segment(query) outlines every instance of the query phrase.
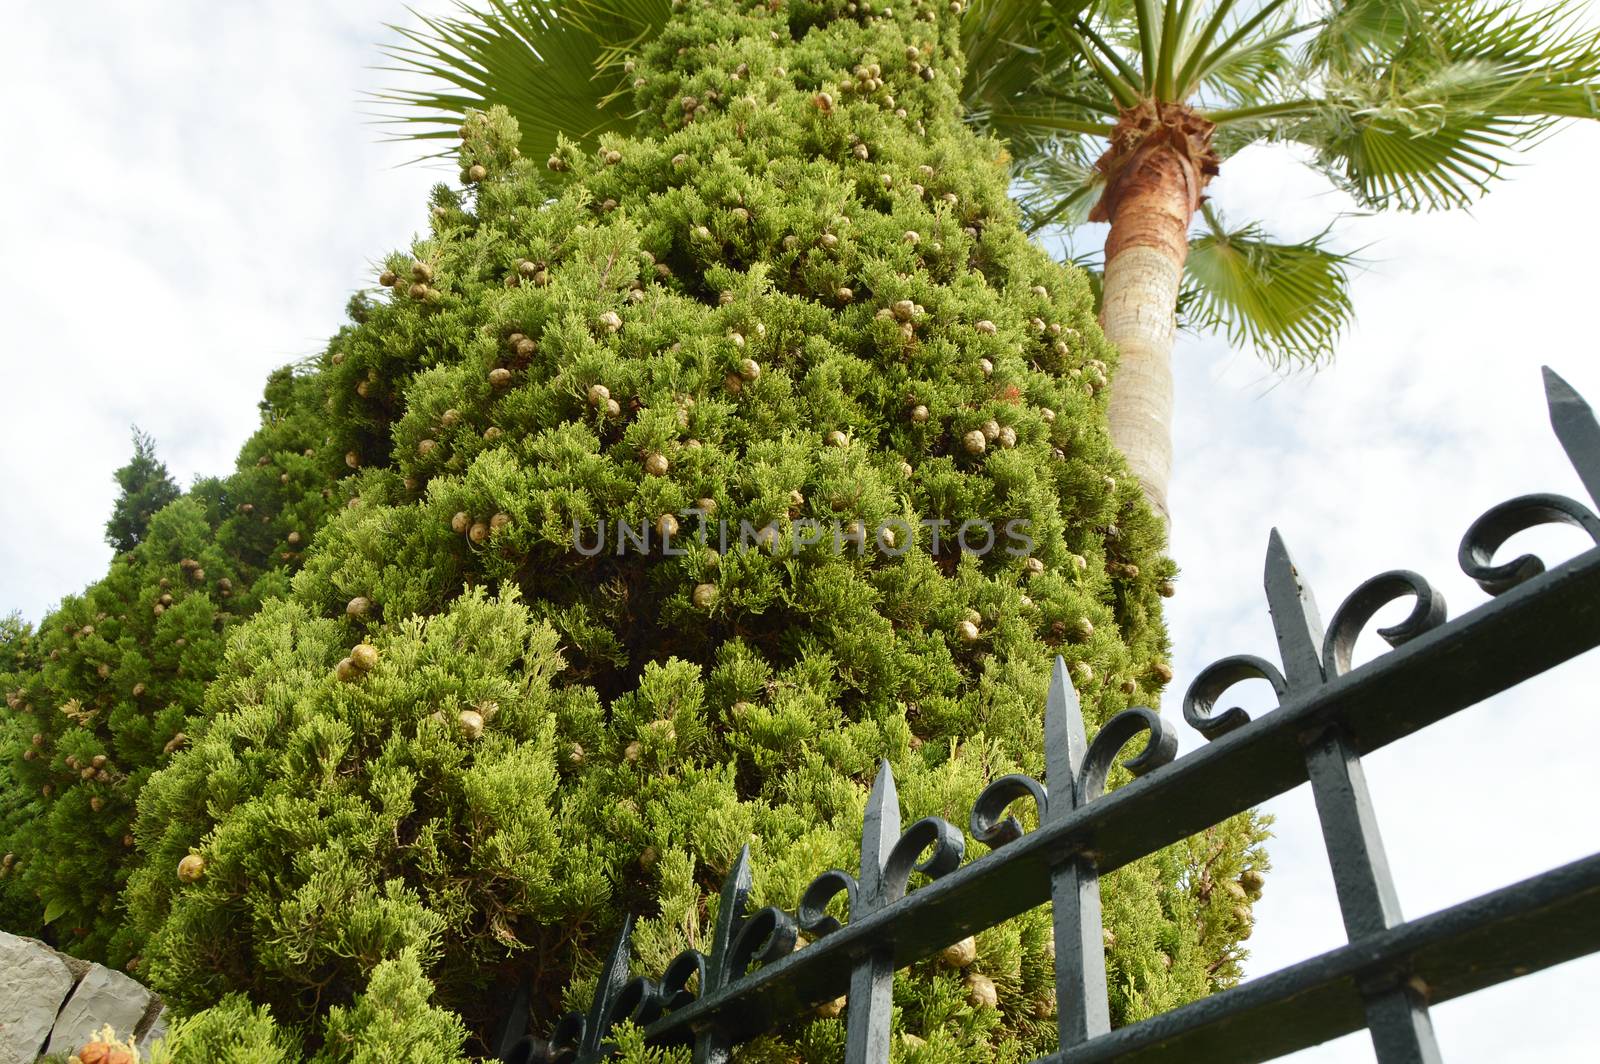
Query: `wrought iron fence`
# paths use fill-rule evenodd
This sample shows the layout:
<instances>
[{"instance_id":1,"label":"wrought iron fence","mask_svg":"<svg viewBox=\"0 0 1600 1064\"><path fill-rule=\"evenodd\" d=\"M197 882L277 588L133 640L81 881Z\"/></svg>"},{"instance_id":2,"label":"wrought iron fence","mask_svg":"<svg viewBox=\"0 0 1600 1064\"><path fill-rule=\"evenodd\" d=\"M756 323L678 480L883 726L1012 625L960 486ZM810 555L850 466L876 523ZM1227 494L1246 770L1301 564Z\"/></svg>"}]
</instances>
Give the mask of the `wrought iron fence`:
<instances>
[{"instance_id":1,"label":"wrought iron fence","mask_svg":"<svg viewBox=\"0 0 1600 1064\"><path fill-rule=\"evenodd\" d=\"M752 882L747 847L723 884L711 954L684 951L659 978L630 978L628 924L606 963L588 1016L570 1013L547 1041L530 1036L524 995L498 1050L504 1062L586 1064L606 1058L608 1032L622 1020L640 1024L650 1044L692 1044L695 1064L727 1062L735 1045L813 1014L817 1006L847 994L845 1064L883 1064L889 1060L893 972L1043 903L1053 905L1059 1051L1035 1063L1267 1060L1366 1027L1383 1064L1439 1061L1430 1006L1600 949L1600 853L1420 919L1403 921L1360 758L1600 644L1600 546L1550 569L1532 554L1496 564L1495 552L1517 532L1553 522L1578 526L1600 545L1600 519L1584 504L1560 495L1532 494L1501 503L1476 520L1460 543L1459 565L1492 599L1448 624L1443 598L1414 571L1388 571L1360 585L1338 608L1324 631L1310 593L1275 530L1266 554L1265 588L1282 666L1245 654L1216 661L1197 677L1183 700L1183 717L1209 742L1178 760L1175 731L1150 708L1120 712L1089 742L1065 665L1057 658L1045 712L1047 782L1016 774L992 781L971 810L969 833L992 851L963 866L964 832L938 817L902 829L893 773L884 762L866 808L859 874L828 870L809 884L792 913L775 907L746 912ZM1098 877L1306 782L1311 784L1349 944L1142 1022L1110 1030ZM1600 508L1600 428L1588 403L1548 368L1544 382L1554 432L1594 502ZM1407 597L1414 601L1409 617L1377 633L1395 649L1356 669L1351 660L1357 638L1382 607ZM1254 720L1241 708L1215 709L1225 693L1246 680L1266 680L1277 694L1278 707ZM1106 777L1127 746L1144 734L1142 750L1122 763L1139 778L1107 794ZM1038 809L1038 828L1026 832L1007 807L1024 798ZM828 905L842 893L849 909L846 923L827 914ZM927 886L907 892L913 869L931 878ZM801 931L815 940L801 951L792 949Z\"/></svg>"}]
</instances>

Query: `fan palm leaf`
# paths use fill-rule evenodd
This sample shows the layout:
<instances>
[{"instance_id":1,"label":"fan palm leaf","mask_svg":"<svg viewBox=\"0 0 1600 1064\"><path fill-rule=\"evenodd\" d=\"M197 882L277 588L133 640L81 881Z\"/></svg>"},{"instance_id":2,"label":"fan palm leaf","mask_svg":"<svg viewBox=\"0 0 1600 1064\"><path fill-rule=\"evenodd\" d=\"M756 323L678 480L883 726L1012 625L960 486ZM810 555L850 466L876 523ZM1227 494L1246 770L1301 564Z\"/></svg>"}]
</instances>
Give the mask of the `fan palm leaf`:
<instances>
[{"instance_id":1,"label":"fan palm leaf","mask_svg":"<svg viewBox=\"0 0 1600 1064\"><path fill-rule=\"evenodd\" d=\"M1275 368L1290 365L1314 366L1331 360L1335 343L1353 316L1348 284L1355 257L1329 248L1329 229L1294 244L1274 241L1254 222L1230 229L1209 204L1201 210L1203 226L1191 242L1182 304L1186 326L1222 332L1234 345L1251 347Z\"/></svg>"},{"instance_id":2,"label":"fan palm leaf","mask_svg":"<svg viewBox=\"0 0 1600 1064\"><path fill-rule=\"evenodd\" d=\"M443 17L415 16L421 28L390 26L401 41L384 49L395 65L384 69L421 78L421 87L391 89L373 94L372 100L385 109L385 120L399 126L398 138L428 141L456 137L461 120L469 110L504 104L520 124L523 153L535 157L554 151L561 136L590 143L604 132L629 132L635 118L624 93L623 59L664 27L671 8L667 0L476 0L481 6L458 0L457 14Z\"/></svg>"}]
</instances>

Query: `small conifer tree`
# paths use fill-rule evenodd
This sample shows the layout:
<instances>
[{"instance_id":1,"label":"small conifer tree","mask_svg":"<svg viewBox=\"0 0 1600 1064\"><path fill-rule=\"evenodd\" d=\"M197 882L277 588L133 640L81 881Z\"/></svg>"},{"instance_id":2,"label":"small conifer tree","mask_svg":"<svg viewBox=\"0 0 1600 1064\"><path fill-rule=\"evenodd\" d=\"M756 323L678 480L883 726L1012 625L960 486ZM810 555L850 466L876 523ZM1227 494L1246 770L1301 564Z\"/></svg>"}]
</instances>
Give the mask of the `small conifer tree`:
<instances>
[{"instance_id":1,"label":"small conifer tree","mask_svg":"<svg viewBox=\"0 0 1600 1064\"><path fill-rule=\"evenodd\" d=\"M131 551L142 539L153 515L178 497L180 493L163 463L156 458L154 442L151 437L135 428L133 434L135 453L129 463L115 472L114 477L121 490L106 528L106 540L119 554Z\"/></svg>"}]
</instances>

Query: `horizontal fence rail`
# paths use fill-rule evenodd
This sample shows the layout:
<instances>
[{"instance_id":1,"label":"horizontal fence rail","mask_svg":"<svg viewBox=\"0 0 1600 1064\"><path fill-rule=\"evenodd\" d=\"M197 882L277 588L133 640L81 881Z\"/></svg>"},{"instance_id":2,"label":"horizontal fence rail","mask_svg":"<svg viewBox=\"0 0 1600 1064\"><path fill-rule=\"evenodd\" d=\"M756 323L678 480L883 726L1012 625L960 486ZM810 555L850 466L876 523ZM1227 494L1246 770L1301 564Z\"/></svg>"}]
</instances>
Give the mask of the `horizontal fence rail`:
<instances>
[{"instance_id":1,"label":"horizontal fence rail","mask_svg":"<svg viewBox=\"0 0 1600 1064\"><path fill-rule=\"evenodd\" d=\"M589 1013L565 1015L548 1041L529 1035L526 996L520 997L498 1052L510 1064L589 1064L609 1056L608 1033L623 1020L639 1023L651 1045L693 1044L695 1064L728 1062L733 1046L812 1015L817 1006L847 995L845 1064L884 1064L889 1058L893 972L1048 901L1053 906L1060 1050L1035 1064L1084 1064L1101 1061L1263 1061L1366 1027L1382 1064L1439 1061L1428 1006L1600 949L1600 854L1415 921L1402 920L1360 758L1600 645L1600 548L1550 568L1532 554L1496 564L1494 555L1515 533L1551 522L1578 526L1600 546L1600 521L1587 505L1562 496L1536 493L1501 503L1474 522L1460 544L1458 563L1492 598L1451 622L1442 597L1417 573L1397 569L1367 580L1344 600L1325 627L1280 534L1269 537L1264 579L1280 664L1248 654L1226 658L1204 669L1185 694L1182 716L1209 741L1179 760L1172 726L1147 707L1120 712L1089 741L1065 664L1057 658L1045 710L1046 784L1019 774L992 781L973 807L966 831L991 851L966 865L964 831L937 817L902 827L893 773L883 762L866 809L859 871L827 871L811 883L792 911L771 907L748 913L751 873L747 846L724 882L710 955L685 950L659 978L630 977L628 923L608 959ZM1309 781L1350 944L1114 1032L1109 1023L1098 878ZM1600 428L1588 404L1555 373L1543 371L1552 427L1592 500L1600 507ZM1411 599L1408 617L1376 632L1395 649L1352 669L1355 642L1383 606ZM1231 687L1263 680L1278 694L1278 707L1254 720L1242 708L1216 709ZM1039 827L1027 832L1007 810L1024 799L1036 807ZM1138 778L1108 793L1106 778L1119 762ZM849 912L842 923L826 911L841 894ZM913 870L933 881L908 892ZM814 941L796 952L801 932Z\"/></svg>"}]
</instances>

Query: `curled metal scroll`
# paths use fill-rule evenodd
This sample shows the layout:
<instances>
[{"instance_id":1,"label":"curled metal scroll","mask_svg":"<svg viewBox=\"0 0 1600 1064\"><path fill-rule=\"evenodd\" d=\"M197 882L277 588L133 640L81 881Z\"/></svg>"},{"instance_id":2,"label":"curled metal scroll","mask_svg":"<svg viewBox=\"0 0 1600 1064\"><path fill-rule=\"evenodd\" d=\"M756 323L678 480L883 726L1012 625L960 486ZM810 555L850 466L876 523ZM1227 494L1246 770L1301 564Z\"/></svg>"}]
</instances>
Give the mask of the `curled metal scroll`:
<instances>
[{"instance_id":1,"label":"curled metal scroll","mask_svg":"<svg viewBox=\"0 0 1600 1064\"><path fill-rule=\"evenodd\" d=\"M1459 566L1489 594L1497 596L1544 572L1546 564L1535 555L1525 554L1497 566L1493 561L1494 553L1516 533L1547 524L1565 524L1582 528L1600 546L1600 520L1584 505L1568 497L1552 494L1529 494L1498 504L1478 518L1464 535L1458 553Z\"/></svg>"},{"instance_id":2,"label":"curled metal scroll","mask_svg":"<svg viewBox=\"0 0 1600 1064\"><path fill-rule=\"evenodd\" d=\"M1276 666L1264 659L1253 655L1235 655L1214 662L1196 677L1184 696L1183 713L1185 721L1210 741L1251 722L1250 714L1241 707L1232 707L1219 714L1214 712L1214 707L1224 694L1234 686L1247 680L1260 679L1268 681L1279 699L1284 697L1288 689L1287 681Z\"/></svg>"},{"instance_id":3,"label":"curled metal scroll","mask_svg":"<svg viewBox=\"0 0 1600 1064\"><path fill-rule=\"evenodd\" d=\"M1122 764L1137 777L1169 763L1176 757L1178 737L1152 709L1137 706L1117 714L1101 729L1089 746L1078 779L1078 793L1083 804L1093 801L1103 793L1110 772L1126 744L1142 732L1149 732L1149 737L1141 752Z\"/></svg>"},{"instance_id":4,"label":"curled metal scroll","mask_svg":"<svg viewBox=\"0 0 1600 1064\"><path fill-rule=\"evenodd\" d=\"M1415 602L1411 613L1397 624L1379 629L1377 634L1394 648L1446 622L1447 608L1443 595L1433 589L1423 576L1408 570L1392 570L1369 579L1353 591L1334 613L1325 637L1321 657L1326 676L1330 680L1351 670L1355 644L1364 628L1382 607L1407 596L1414 596Z\"/></svg>"},{"instance_id":5,"label":"curled metal scroll","mask_svg":"<svg viewBox=\"0 0 1600 1064\"><path fill-rule=\"evenodd\" d=\"M883 867L883 904L897 902L905 896L911 873L917 871L936 879L957 870L965 851L965 838L961 831L942 818L926 817L912 824L894 845ZM922 861L917 859L931 847L932 852Z\"/></svg>"},{"instance_id":6,"label":"curled metal scroll","mask_svg":"<svg viewBox=\"0 0 1600 1064\"><path fill-rule=\"evenodd\" d=\"M507 1052L501 1058L504 1064L543 1064L551 1059L551 1048L548 1043L542 1042L530 1035L521 1039Z\"/></svg>"},{"instance_id":7,"label":"curled metal scroll","mask_svg":"<svg viewBox=\"0 0 1600 1064\"><path fill-rule=\"evenodd\" d=\"M797 911L797 922L802 930L815 937L821 937L839 930L843 926L839 920L826 912L828 904L842 892L846 897L847 916L855 911L858 886L856 878L846 872L835 869L821 874L810 883L801 897Z\"/></svg>"},{"instance_id":8,"label":"curled metal scroll","mask_svg":"<svg viewBox=\"0 0 1600 1064\"><path fill-rule=\"evenodd\" d=\"M706 986L706 957L697 950L689 949L677 955L667 967L659 983L662 1008L667 1012L685 1007L696 999L698 991ZM688 985L691 978L696 979L697 990L691 992Z\"/></svg>"},{"instance_id":9,"label":"curled metal scroll","mask_svg":"<svg viewBox=\"0 0 1600 1064\"><path fill-rule=\"evenodd\" d=\"M604 1025L608 1031L619 1024L631 1022L643 1027L659 1017L663 1010L663 994L660 986L655 980L642 976L631 980L623 986L612 1003Z\"/></svg>"},{"instance_id":10,"label":"curled metal scroll","mask_svg":"<svg viewBox=\"0 0 1600 1064\"><path fill-rule=\"evenodd\" d=\"M798 934L796 923L790 915L777 907L767 906L743 921L731 947L727 977L730 982L743 977L754 962L766 964L793 952Z\"/></svg>"},{"instance_id":11,"label":"curled metal scroll","mask_svg":"<svg viewBox=\"0 0 1600 1064\"><path fill-rule=\"evenodd\" d=\"M549 1059L557 1064L569 1064L576 1059L584 1044L588 1025L584 1015L575 1011L570 1011L560 1017L551 1036L549 1044Z\"/></svg>"},{"instance_id":12,"label":"curled metal scroll","mask_svg":"<svg viewBox=\"0 0 1600 1064\"><path fill-rule=\"evenodd\" d=\"M1024 797L1031 797L1040 820L1044 818L1048 802L1047 792L1044 786L1032 777L1021 774L1011 774L996 779L987 786L974 804L969 819L969 831L978 841L991 848L997 848L1021 837L1025 832L1017 817L1005 815L1010 804Z\"/></svg>"}]
</instances>

